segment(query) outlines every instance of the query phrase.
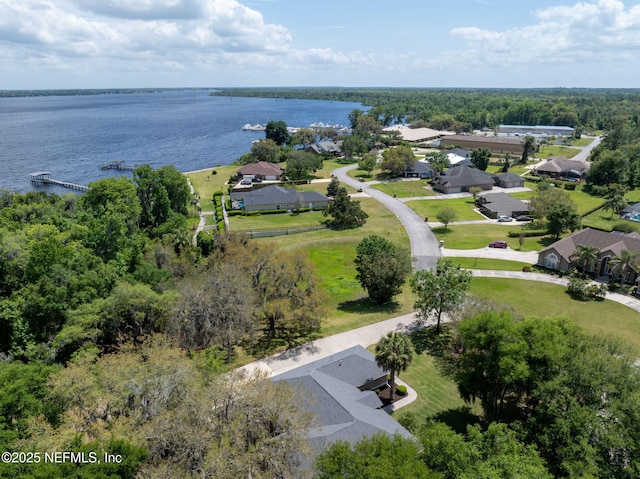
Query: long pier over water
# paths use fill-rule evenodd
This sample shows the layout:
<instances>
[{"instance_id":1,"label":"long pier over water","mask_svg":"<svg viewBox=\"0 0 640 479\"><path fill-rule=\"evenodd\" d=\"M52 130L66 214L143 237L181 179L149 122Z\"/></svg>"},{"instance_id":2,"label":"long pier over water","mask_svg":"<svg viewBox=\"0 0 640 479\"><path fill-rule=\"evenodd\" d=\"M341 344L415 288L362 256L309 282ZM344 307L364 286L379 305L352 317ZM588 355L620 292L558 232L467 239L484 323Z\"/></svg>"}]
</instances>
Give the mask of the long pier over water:
<instances>
[{"instance_id":1,"label":"long pier over water","mask_svg":"<svg viewBox=\"0 0 640 479\"><path fill-rule=\"evenodd\" d=\"M40 186L49 184L56 185L62 187L85 192L91 189L87 186L58 180L52 178L50 172L35 172L30 174L30 183L35 186Z\"/></svg>"}]
</instances>

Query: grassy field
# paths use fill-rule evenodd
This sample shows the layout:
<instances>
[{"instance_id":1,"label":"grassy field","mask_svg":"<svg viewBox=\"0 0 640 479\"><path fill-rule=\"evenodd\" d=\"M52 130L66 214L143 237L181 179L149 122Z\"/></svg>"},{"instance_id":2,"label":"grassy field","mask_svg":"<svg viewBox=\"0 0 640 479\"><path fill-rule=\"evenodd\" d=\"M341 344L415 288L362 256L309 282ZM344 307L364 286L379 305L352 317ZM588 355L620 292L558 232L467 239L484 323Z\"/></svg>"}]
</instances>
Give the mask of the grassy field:
<instances>
[{"instance_id":1,"label":"grassy field","mask_svg":"<svg viewBox=\"0 0 640 479\"><path fill-rule=\"evenodd\" d=\"M423 217L429 217L429 221L437 221L437 213L444 208L452 208L456 213L456 221L481 220L486 218L482 215L474 210L475 207L472 196L467 198L458 198L438 200L416 200L408 201L404 203Z\"/></svg>"},{"instance_id":2,"label":"grassy field","mask_svg":"<svg viewBox=\"0 0 640 479\"><path fill-rule=\"evenodd\" d=\"M229 221L230 231L235 232L262 231L269 230L280 230L311 227L322 226L327 219L320 211L310 211L297 214L289 213L248 216L233 216L229 217Z\"/></svg>"},{"instance_id":3,"label":"grassy field","mask_svg":"<svg viewBox=\"0 0 640 479\"><path fill-rule=\"evenodd\" d=\"M639 317L637 312L623 305L610 301L596 302L582 302L571 299L564 287L551 284L522 280L515 280L496 278L475 278L472 282L471 293L475 296L510 305L523 316L536 317L565 316L572 319L590 333L614 336L622 339L632 346L637 354L640 354L640 330L638 326Z\"/></svg>"},{"instance_id":4,"label":"grassy field","mask_svg":"<svg viewBox=\"0 0 640 479\"><path fill-rule=\"evenodd\" d=\"M577 155L580 151L580 149L557 145L542 145L538 152L535 156L538 158L546 159L551 156L560 156L568 158L571 158Z\"/></svg>"},{"instance_id":5,"label":"grassy field","mask_svg":"<svg viewBox=\"0 0 640 479\"><path fill-rule=\"evenodd\" d=\"M520 226L510 223L496 224L460 225L449 226L445 231L444 226L431 229L436 235L438 239L444 241L444 247L455 249L475 249L487 246L490 241L503 240L507 242L511 248L523 251L539 250L551 243L552 240L548 237L535 237L525 238L522 248L520 249L518 238L508 238L508 231L519 231Z\"/></svg>"},{"instance_id":6,"label":"grassy field","mask_svg":"<svg viewBox=\"0 0 640 479\"><path fill-rule=\"evenodd\" d=\"M395 195L400 198L404 198L422 196L434 196L436 193L432 190L427 188L429 184L424 180L400 180L398 181L391 181L372 185L372 187L391 196Z\"/></svg>"},{"instance_id":7,"label":"grassy field","mask_svg":"<svg viewBox=\"0 0 640 479\"><path fill-rule=\"evenodd\" d=\"M449 258L455 264L468 269L494 270L517 271L521 271L524 266L531 266L531 264L522 262L485 258L457 257L451 257ZM517 246L517 239L515 244Z\"/></svg>"}]
</instances>

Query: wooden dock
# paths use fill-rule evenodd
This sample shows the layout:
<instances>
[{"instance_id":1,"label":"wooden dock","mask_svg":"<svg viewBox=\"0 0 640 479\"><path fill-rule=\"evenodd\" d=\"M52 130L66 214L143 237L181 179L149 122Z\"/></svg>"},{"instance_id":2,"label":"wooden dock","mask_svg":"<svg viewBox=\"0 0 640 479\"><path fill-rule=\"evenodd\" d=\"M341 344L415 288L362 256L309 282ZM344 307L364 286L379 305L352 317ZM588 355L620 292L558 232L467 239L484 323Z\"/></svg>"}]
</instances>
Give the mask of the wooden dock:
<instances>
[{"instance_id":1,"label":"wooden dock","mask_svg":"<svg viewBox=\"0 0 640 479\"><path fill-rule=\"evenodd\" d=\"M100 167L101 170L106 170L110 169L121 170L133 171L137 167L133 166L125 165L123 160L115 160L111 162Z\"/></svg>"},{"instance_id":2,"label":"wooden dock","mask_svg":"<svg viewBox=\"0 0 640 479\"><path fill-rule=\"evenodd\" d=\"M88 186L57 180L52 178L50 172L36 172L30 174L30 183L35 186L41 186L50 184L78 191L86 192L90 189Z\"/></svg>"}]
</instances>

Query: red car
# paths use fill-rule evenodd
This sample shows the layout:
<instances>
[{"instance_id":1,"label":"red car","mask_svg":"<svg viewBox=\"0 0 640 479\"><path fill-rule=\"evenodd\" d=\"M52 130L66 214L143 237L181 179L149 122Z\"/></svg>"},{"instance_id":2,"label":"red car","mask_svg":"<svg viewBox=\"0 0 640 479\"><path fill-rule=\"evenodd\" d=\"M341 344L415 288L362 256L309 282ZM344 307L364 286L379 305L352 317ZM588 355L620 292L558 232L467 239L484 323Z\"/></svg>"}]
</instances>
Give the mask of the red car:
<instances>
[{"instance_id":1,"label":"red car","mask_svg":"<svg viewBox=\"0 0 640 479\"><path fill-rule=\"evenodd\" d=\"M488 246L492 248L507 248L508 246L507 242L505 241L492 241L494 242L490 242Z\"/></svg>"}]
</instances>

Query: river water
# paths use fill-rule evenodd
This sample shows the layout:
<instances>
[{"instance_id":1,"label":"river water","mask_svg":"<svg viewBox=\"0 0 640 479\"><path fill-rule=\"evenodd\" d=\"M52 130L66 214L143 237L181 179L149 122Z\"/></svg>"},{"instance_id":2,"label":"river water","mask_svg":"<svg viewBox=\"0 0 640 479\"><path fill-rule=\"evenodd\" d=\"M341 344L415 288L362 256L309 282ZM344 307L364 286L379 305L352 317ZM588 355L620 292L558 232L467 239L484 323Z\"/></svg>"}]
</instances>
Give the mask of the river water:
<instances>
[{"instance_id":1,"label":"river water","mask_svg":"<svg viewBox=\"0 0 640 479\"><path fill-rule=\"evenodd\" d=\"M264 124L272 120L283 120L291 127L308 127L311 123L340 124L348 125L347 115L354 109L367 109L356 103L326 101L220 97L209 96L209 91L165 91L154 93L0 98L0 187L22 192L34 189L29 182L31 172L48 171L56 179L85 185L100 178L132 174L124 171L101 170L99 166L121 159L128 165L149 164L155 168L172 163L182 172L230 164L250 149L252 141L264 137L264 132L241 131L244 124ZM69 190L48 186L47 191L61 193Z\"/></svg>"}]
</instances>

